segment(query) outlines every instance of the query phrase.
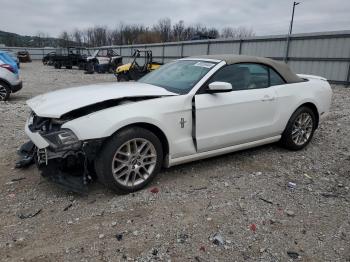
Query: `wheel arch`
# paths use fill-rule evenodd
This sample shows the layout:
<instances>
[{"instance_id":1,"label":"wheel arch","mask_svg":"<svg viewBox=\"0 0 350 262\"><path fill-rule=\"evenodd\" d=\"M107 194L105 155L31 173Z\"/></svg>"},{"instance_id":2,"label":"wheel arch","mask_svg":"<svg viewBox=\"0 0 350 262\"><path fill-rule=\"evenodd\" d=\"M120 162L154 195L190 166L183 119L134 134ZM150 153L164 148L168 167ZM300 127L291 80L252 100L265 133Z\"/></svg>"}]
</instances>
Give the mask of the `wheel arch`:
<instances>
[{"instance_id":1,"label":"wheel arch","mask_svg":"<svg viewBox=\"0 0 350 262\"><path fill-rule=\"evenodd\" d=\"M135 127L140 127L150 131L156 135L159 138L162 145L163 153L163 161L166 159L170 151L169 145L169 141L164 131L157 126L153 124L145 122L135 122L137 123L132 123L119 128L119 129L114 132L110 137L111 137L117 133L124 129Z\"/></svg>"},{"instance_id":2,"label":"wheel arch","mask_svg":"<svg viewBox=\"0 0 350 262\"><path fill-rule=\"evenodd\" d=\"M12 85L6 80L2 78L0 78L0 83L3 83L7 85L11 88Z\"/></svg>"},{"instance_id":3,"label":"wheel arch","mask_svg":"<svg viewBox=\"0 0 350 262\"><path fill-rule=\"evenodd\" d=\"M12 87L11 83L10 83L6 80L2 78L0 78L0 83L2 83L6 85L8 85L6 86L10 89L10 93L12 93Z\"/></svg>"},{"instance_id":4,"label":"wheel arch","mask_svg":"<svg viewBox=\"0 0 350 262\"><path fill-rule=\"evenodd\" d=\"M305 101L301 103L294 109L296 110L291 111L289 117L283 125L283 132L285 131L291 118L296 111L300 108L302 107L306 107L310 108L313 112L315 116L316 120L316 125L315 129L319 128L318 127L319 121L319 112L317 107L315 103L309 101Z\"/></svg>"},{"instance_id":5,"label":"wheel arch","mask_svg":"<svg viewBox=\"0 0 350 262\"><path fill-rule=\"evenodd\" d=\"M314 103L310 102L306 102L302 104L293 112L293 113L301 107L306 107L310 108L313 112L315 116L316 120L316 127L315 127L317 130L319 123L319 112L317 107Z\"/></svg>"}]
</instances>

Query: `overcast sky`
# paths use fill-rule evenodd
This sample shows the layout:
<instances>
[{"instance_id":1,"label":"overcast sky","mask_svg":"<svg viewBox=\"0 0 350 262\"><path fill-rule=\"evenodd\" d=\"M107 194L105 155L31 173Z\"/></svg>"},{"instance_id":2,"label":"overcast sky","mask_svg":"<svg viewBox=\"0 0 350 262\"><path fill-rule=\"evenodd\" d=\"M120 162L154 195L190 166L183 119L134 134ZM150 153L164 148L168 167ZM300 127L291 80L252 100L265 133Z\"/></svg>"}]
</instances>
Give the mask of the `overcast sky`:
<instances>
[{"instance_id":1,"label":"overcast sky","mask_svg":"<svg viewBox=\"0 0 350 262\"><path fill-rule=\"evenodd\" d=\"M121 22L125 24L142 24L146 26L150 26L157 22L159 18L169 17L173 23L183 19L187 25L200 23L209 27L215 27L219 29L228 26L236 27L243 26L253 29L257 35L285 34L288 30L290 20L293 1L289 0L167 0L129 0L125 1L115 0L6 0L0 0L0 30L27 35L36 35L39 31L47 33L51 36L57 36L64 30L81 29L95 25L107 25L110 29L118 26ZM294 33L341 30L350 29L350 0L305 0L296 7Z\"/></svg>"}]
</instances>

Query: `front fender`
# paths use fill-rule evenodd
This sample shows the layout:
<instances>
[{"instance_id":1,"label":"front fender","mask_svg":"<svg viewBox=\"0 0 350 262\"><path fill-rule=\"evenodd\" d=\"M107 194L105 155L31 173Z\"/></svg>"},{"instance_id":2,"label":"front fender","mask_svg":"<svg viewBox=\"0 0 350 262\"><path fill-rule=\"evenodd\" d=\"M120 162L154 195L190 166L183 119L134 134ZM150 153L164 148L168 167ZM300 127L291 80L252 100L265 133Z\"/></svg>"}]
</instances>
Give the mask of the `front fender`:
<instances>
[{"instance_id":1,"label":"front fender","mask_svg":"<svg viewBox=\"0 0 350 262\"><path fill-rule=\"evenodd\" d=\"M156 126L167 136L168 133L167 126L162 119L161 107L160 102L165 100L163 98L157 98L159 99L154 99L135 102L129 102L95 112L72 120L62 125L62 128L69 128L75 133L79 140L85 140L102 138L111 136L118 130L126 126L137 123L147 123ZM154 106L149 105L159 105L160 107Z\"/></svg>"}]
</instances>

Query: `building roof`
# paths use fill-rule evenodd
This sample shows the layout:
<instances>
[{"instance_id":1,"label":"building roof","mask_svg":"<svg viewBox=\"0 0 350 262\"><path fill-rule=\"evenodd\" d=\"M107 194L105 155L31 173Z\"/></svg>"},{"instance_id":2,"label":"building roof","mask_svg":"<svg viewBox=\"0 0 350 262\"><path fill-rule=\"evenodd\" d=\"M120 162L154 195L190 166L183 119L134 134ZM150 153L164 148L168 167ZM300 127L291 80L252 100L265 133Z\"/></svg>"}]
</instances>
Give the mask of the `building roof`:
<instances>
[{"instance_id":1,"label":"building roof","mask_svg":"<svg viewBox=\"0 0 350 262\"><path fill-rule=\"evenodd\" d=\"M302 82L303 80L297 76L294 72L292 72L288 65L286 63L263 57L249 56L243 55L225 54L222 54L218 55L205 55L189 57L191 58L210 59L224 61L229 65L231 64L244 63L253 63L264 64L271 67L281 75L287 83L291 83Z\"/></svg>"}]
</instances>

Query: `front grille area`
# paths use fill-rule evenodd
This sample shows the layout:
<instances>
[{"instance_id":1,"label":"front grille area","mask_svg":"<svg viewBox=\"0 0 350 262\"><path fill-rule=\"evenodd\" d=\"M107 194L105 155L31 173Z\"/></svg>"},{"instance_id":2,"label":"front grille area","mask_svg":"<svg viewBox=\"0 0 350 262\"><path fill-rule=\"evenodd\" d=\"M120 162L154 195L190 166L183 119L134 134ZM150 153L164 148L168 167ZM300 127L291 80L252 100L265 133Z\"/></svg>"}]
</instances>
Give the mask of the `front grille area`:
<instances>
[{"instance_id":1,"label":"front grille area","mask_svg":"<svg viewBox=\"0 0 350 262\"><path fill-rule=\"evenodd\" d=\"M59 124L53 124L51 118L42 117L38 116L33 112L32 112L29 126L28 126L31 131L34 132L39 132L42 134L46 134L46 133L55 131L59 130L60 126Z\"/></svg>"}]
</instances>

